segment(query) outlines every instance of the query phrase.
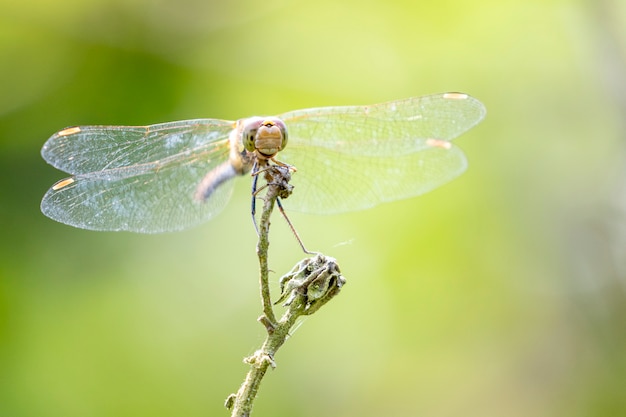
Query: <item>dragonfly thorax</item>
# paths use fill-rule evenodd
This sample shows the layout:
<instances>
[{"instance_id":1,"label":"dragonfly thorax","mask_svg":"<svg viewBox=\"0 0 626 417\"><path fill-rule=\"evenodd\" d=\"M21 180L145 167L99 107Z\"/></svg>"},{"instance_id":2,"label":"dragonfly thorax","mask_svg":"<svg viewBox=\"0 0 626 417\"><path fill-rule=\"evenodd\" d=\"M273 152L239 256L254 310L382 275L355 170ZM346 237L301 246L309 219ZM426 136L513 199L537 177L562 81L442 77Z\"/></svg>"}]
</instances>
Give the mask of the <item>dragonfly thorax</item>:
<instances>
[{"instance_id":1,"label":"dragonfly thorax","mask_svg":"<svg viewBox=\"0 0 626 417\"><path fill-rule=\"evenodd\" d=\"M241 138L245 149L250 152L254 152L259 159L269 159L285 148L288 138L286 125L283 121L275 117L269 117L265 118L259 117L253 117L243 121L241 131L242 135Z\"/></svg>"}]
</instances>

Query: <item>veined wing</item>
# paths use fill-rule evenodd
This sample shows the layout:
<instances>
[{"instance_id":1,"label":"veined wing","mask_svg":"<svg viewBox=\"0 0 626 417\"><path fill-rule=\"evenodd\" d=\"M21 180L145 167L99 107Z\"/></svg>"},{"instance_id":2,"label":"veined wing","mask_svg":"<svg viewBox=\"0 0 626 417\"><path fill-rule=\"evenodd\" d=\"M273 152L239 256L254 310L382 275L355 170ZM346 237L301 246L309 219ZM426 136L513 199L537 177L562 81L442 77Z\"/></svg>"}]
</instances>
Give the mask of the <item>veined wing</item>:
<instances>
[{"instance_id":1,"label":"veined wing","mask_svg":"<svg viewBox=\"0 0 626 417\"><path fill-rule=\"evenodd\" d=\"M293 175L294 194L285 205L299 211L324 214L345 212L372 207L380 203L416 196L430 191L460 175L468 166L463 152L449 141L476 125L485 115L485 108L478 100L461 93L448 93L402 100L370 106L335 107L295 111L283 115L290 132L289 146L278 156L282 161L295 166L299 171Z\"/></svg>"},{"instance_id":2,"label":"veined wing","mask_svg":"<svg viewBox=\"0 0 626 417\"><path fill-rule=\"evenodd\" d=\"M429 148L426 139L452 140L478 123L484 118L486 112L482 103L470 96L460 93L446 93L412 98L365 106L347 106L314 108L294 111L278 116L288 125L290 137L290 146L295 141L299 145L324 148L344 154L378 156L396 156Z\"/></svg>"},{"instance_id":3,"label":"veined wing","mask_svg":"<svg viewBox=\"0 0 626 417\"><path fill-rule=\"evenodd\" d=\"M207 173L227 160L229 151L228 136L233 127L233 122L209 119L195 120L167 123L143 127L93 126L66 129L52 136L44 146L42 154L51 165L76 175L58 182L44 196L41 206L43 213L57 221L77 227L94 230L123 230L147 233L179 230L193 226L207 220L221 210L229 199L233 183L226 182L205 202L194 199L197 186Z\"/></svg>"},{"instance_id":4,"label":"veined wing","mask_svg":"<svg viewBox=\"0 0 626 417\"><path fill-rule=\"evenodd\" d=\"M157 124L148 126L82 126L65 128L51 136L44 145L41 152L43 158L51 165L70 174L83 174L110 169L154 162L178 155L201 150L212 146L212 144L228 137L229 132L235 127L235 122L215 119L198 119Z\"/></svg>"}]
</instances>

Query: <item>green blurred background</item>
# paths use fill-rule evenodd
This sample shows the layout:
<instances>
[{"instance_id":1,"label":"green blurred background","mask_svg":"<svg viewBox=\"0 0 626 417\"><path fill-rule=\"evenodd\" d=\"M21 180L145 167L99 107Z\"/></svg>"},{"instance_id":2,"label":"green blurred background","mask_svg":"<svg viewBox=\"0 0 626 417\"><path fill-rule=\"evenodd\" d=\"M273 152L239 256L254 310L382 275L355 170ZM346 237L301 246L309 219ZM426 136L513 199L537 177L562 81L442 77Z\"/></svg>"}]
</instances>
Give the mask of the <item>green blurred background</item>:
<instances>
[{"instance_id":1,"label":"green blurred background","mask_svg":"<svg viewBox=\"0 0 626 417\"><path fill-rule=\"evenodd\" d=\"M626 105L626 3L620 0L442 1L310 1L88 0L0 1L0 417L226 416L222 401L238 388L248 368L240 360L261 345L265 331L255 320L259 313L255 235L249 217L249 179L239 179L233 201L217 219L190 231L152 236L82 231L50 221L39 212L39 201L50 185L65 175L46 165L38 151L52 132L76 124L146 124L198 117L237 118L318 106L371 103L444 91L464 91L482 100L488 109L487 120L457 141L471 161L467 174L427 195L341 216L290 215L308 245L337 258L348 281L341 295L305 322L277 355L278 368L267 375L253 413L257 416L626 416L626 190L625 173ZM269 257L275 280L303 257L283 221L275 218Z\"/></svg>"}]
</instances>

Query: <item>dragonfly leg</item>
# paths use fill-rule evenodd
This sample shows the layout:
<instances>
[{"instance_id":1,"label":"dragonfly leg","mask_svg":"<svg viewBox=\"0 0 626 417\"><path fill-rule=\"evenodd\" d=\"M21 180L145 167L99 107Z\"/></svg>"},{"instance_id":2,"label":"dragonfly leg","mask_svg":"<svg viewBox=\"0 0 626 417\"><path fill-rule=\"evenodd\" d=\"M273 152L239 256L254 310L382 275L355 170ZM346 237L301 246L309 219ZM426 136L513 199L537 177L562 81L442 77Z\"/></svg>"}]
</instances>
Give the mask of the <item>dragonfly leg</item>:
<instances>
[{"instance_id":1,"label":"dragonfly leg","mask_svg":"<svg viewBox=\"0 0 626 417\"><path fill-rule=\"evenodd\" d=\"M254 177L252 182L251 203L251 214L253 222L254 227L258 237L259 231L256 219L256 197L258 190L257 191L258 175L259 171L258 170L258 166L257 161L255 161L252 170L251 175Z\"/></svg>"},{"instance_id":2,"label":"dragonfly leg","mask_svg":"<svg viewBox=\"0 0 626 417\"><path fill-rule=\"evenodd\" d=\"M259 165L257 161L255 161L251 174L254 178L252 184L252 195L251 210L253 221L257 235L259 235L259 231L255 216L256 212L256 195L260 192L271 186L276 186L281 187L281 180L273 180L270 172L277 167L285 168L289 171L277 177L285 181L284 176L290 171L295 173L295 167L294 167L273 159L271 160L277 164L273 166L268 164L261 169L259 169ZM308 250L288 217L282 205L280 197L276 197L276 202L281 214L286 221L288 225L303 251L307 254L317 254L317 252L312 252ZM266 179L268 182L260 187L258 187L258 179L260 173L266 173ZM290 191L282 197L287 197L290 193ZM288 183L289 179L286 180Z\"/></svg>"},{"instance_id":3,"label":"dragonfly leg","mask_svg":"<svg viewBox=\"0 0 626 417\"><path fill-rule=\"evenodd\" d=\"M288 168L289 170L293 172L297 172L297 170L295 166L291 165L288 164L278 160L273 157L270 159L276 164L280 166Z\"/></svg>"},{"instance_id":4,"label":"dragonfly leg","mask_svg":"<svg viewBox=\"0 0 626 417\"><path fill-rule=\"evenodd\" d=\"M312 255L317 254L318 254L318 252L314 252L307 250L304 244L295 228L288 217L282 205L281 200L280 198L277 198L276 201L279 209L281 213L295 237L298 242L304 253Z\"/></svg>"},{"instance_id":5,"label":"dragonfly leg","mask_svg":"<svg viewBox=\"0 0 626 417\"><path fill-rule=\"evenodd\" d=\"M251 213L253 222L257 235L259 235L259 231L258 226L256 219L256 198L259 193L271 185L267 183L258 188L258 179L261 174L268 172L272 167L271 165L267 164L267 162L259 164L258 158L254 163L250 175L253 177L251 195L252 195L251 204ZM281 166L288 166L281 163L280 167ZM260 168L261 165L264 168Z\"/></svg>"},{"instance_id":6,"label":"dragonfly leg","mask_svg":"<svg viewBox=\"0 0 626 417\"><path fill-rule=\"evenodd\" d=\"M270 184L265 184L253 191L253 196L257 196L260 192L269 187Z\"/></svg>"}]
</instances>

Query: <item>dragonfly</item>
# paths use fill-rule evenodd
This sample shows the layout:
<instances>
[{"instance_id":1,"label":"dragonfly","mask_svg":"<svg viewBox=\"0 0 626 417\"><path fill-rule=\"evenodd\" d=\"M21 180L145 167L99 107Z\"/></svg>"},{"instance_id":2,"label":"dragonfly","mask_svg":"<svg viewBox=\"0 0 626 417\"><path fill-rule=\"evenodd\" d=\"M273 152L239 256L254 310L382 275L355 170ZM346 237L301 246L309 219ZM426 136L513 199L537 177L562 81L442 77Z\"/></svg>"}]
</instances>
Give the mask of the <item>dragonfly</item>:
<instances>
[{"instance_id":1,"label":"dragonfly","mask_svg":"<svg viewBox=\"0 0 626 417\"><path fill-rule=\"evenodd\" d=\"M295 189L287 208L307 213L332 214L365 209L384 203L424 194L454 179L466 170L467 161L463 152L451 141L477 124L485 117L486 109L480 101L464 93L444 93L404 99L373 105L322 107L291 111L274 117L251 117L233 121L207 118L179 121L143 126L78 126L65 128L52 135L42 147L42 156L50 165L71 175L55 183L45 194L41 203L41 211L53 220L82 229L155 233L183 230L200 224L212 218L225 207L232 193L234 177L257 172L261 167L276 164L298 168L291 182Z\"/></svg>"}]
</instances>

